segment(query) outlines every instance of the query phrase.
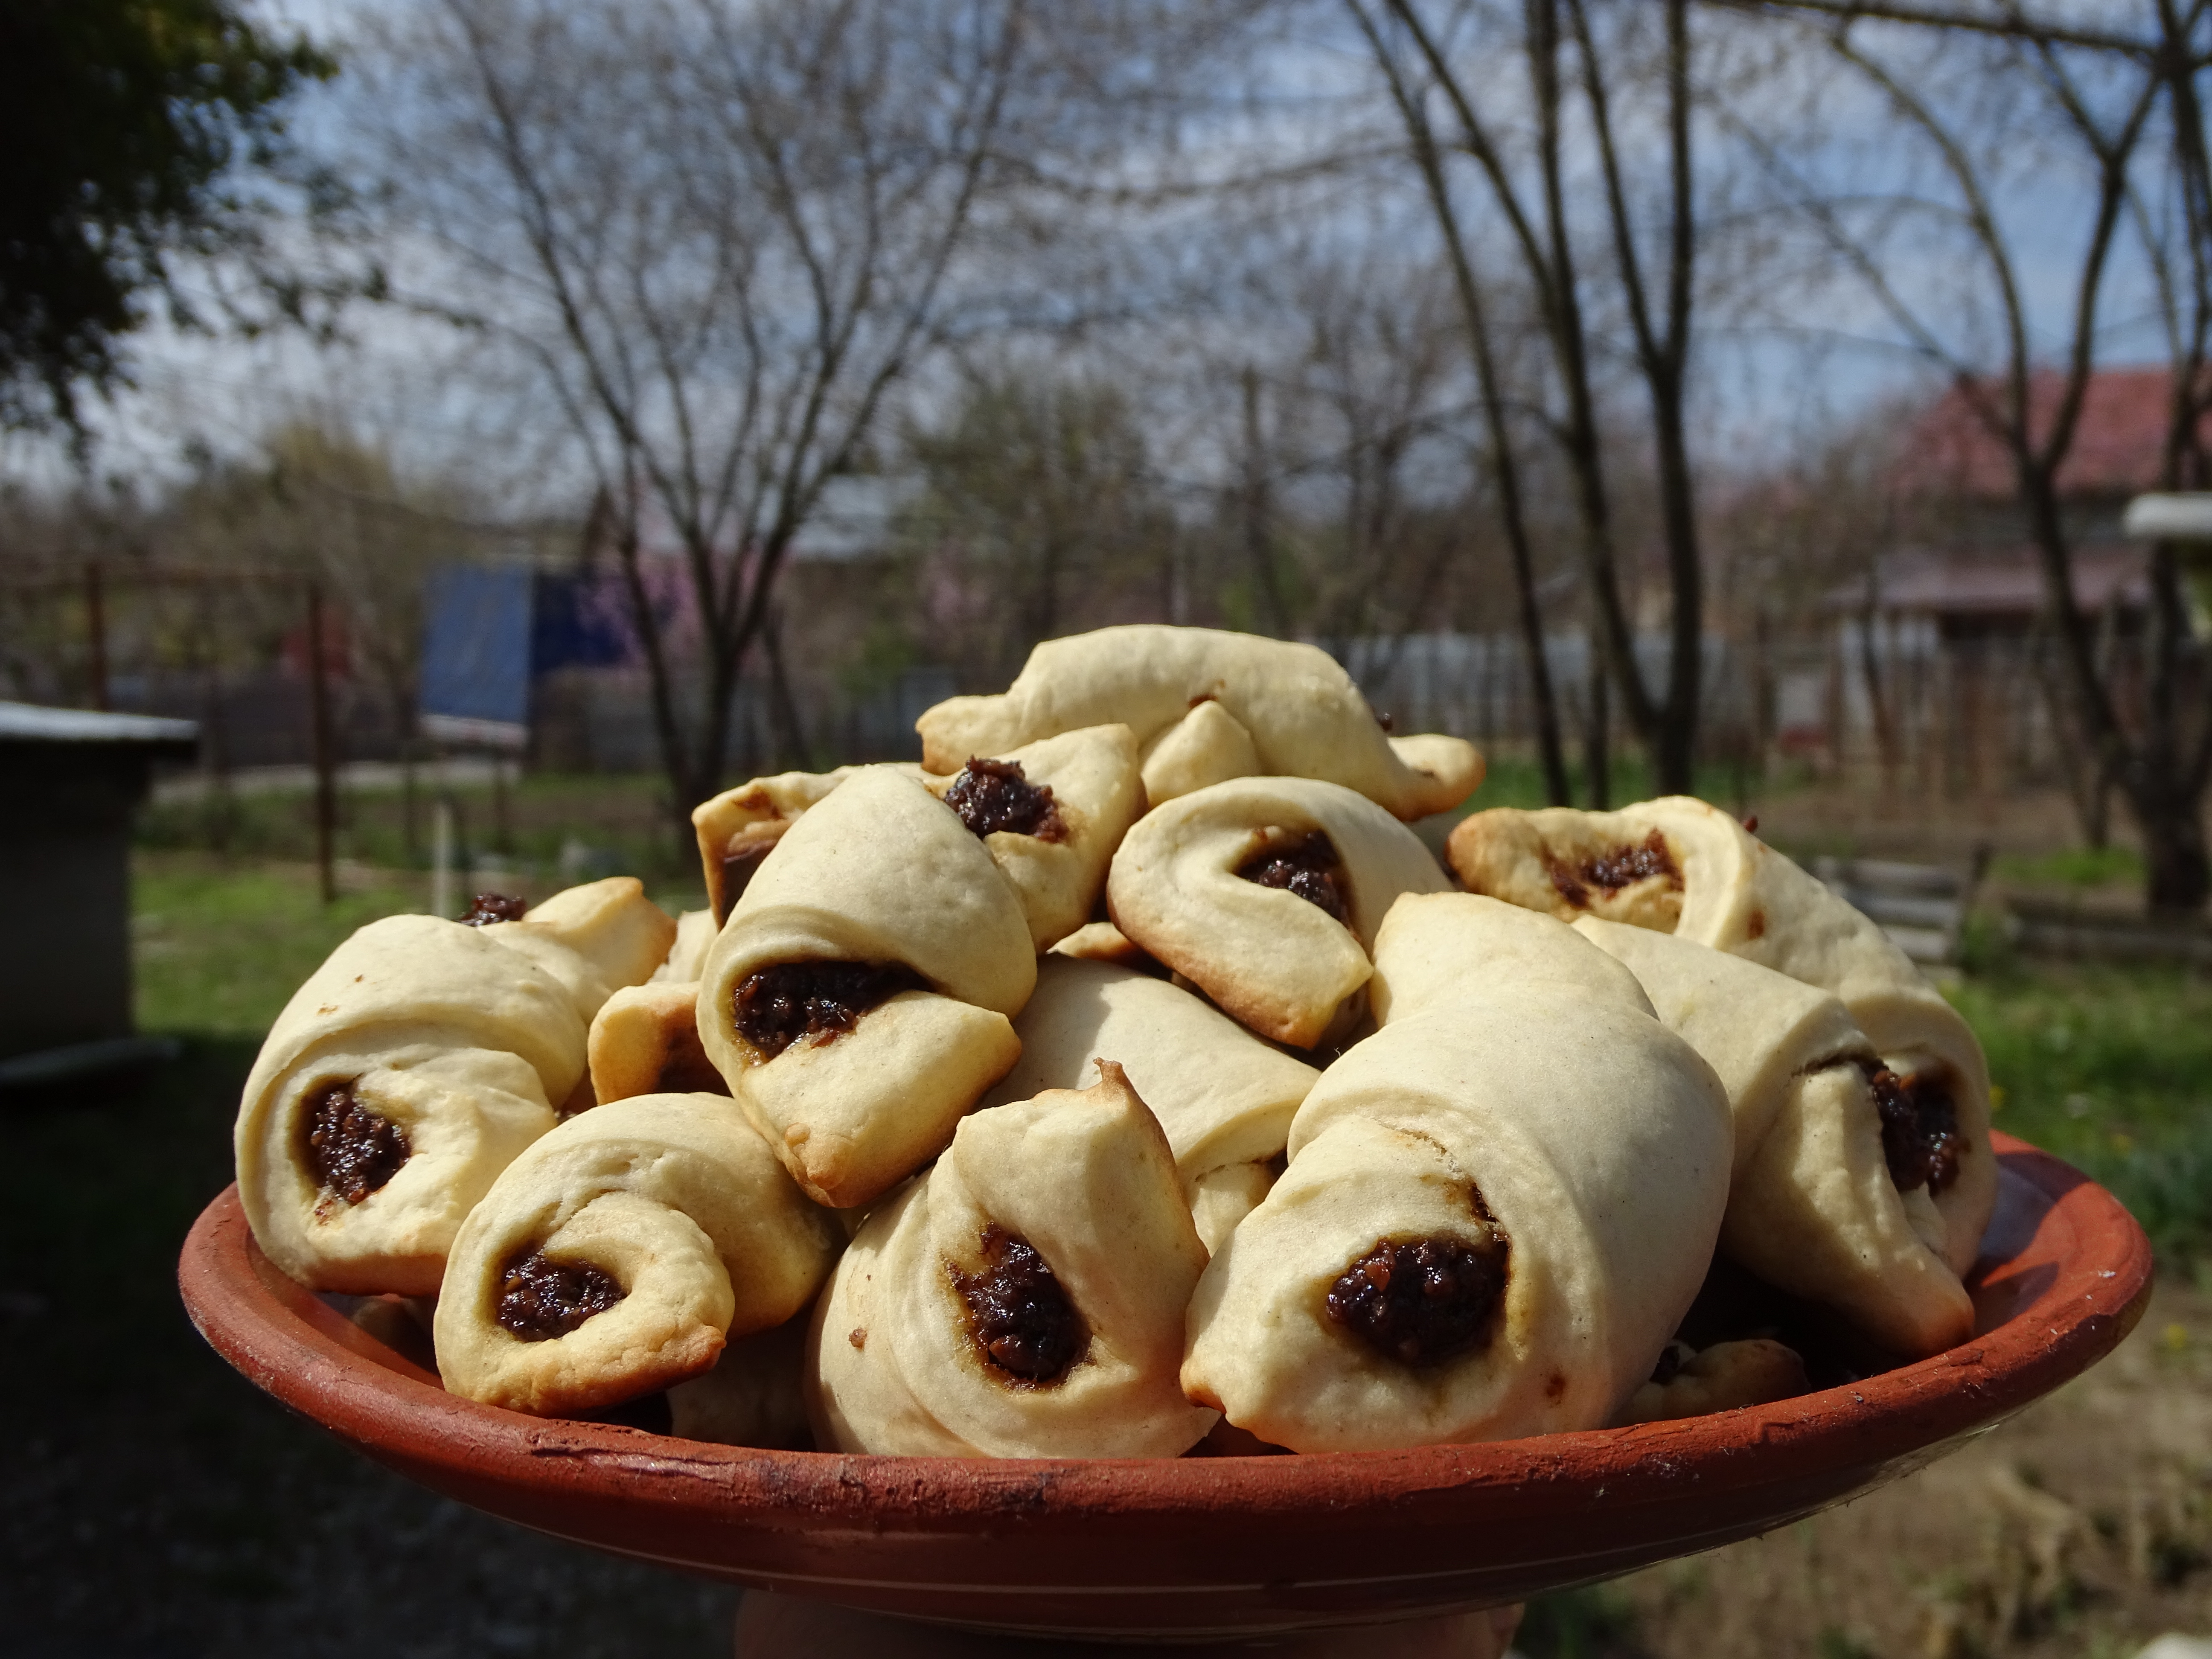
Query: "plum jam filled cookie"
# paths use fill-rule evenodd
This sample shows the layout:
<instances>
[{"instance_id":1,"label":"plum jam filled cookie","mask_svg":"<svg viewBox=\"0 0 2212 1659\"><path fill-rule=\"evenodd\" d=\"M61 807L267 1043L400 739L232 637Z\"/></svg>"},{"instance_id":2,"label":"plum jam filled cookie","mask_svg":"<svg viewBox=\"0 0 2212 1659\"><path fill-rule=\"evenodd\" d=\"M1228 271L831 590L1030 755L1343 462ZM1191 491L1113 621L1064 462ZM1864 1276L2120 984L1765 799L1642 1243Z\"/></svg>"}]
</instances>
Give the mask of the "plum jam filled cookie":
<instances>
[{"instance_id":1,"label":"plum jam filled cookie","mask_svg":"<svg viewBox=\"0 0 2212 1659\"><path fill-rule=\"evenodd\" d=\"M1704 1278L1727 1198L1730 1136L1726 1097L1703 1060L1657 1020L1632 975L1559 922L1470 895L1401 897L1376 939L1377 1030L1326 1070L1292 1121L1287 1170L1213 1257L1191 1305L1184 1387L1243 1430L1297 1451L1377 1449L1601 1426L1646 1379Z\"/></svg>"},{"instance_id":2,"label":"plum jam filled cookie","mask_svg":"<svg viewBox=\"0 0 2212 1659\"><path fill-rule=\"evenodd\" d=\"M944 1148L958 1121L1019 1054L1011 1020L1028 1000L1037 971L1030 927L1017 897L980 840L914 778L890 768L864 768L793 823L754 875L706 959L696 1006L699 1040L746 1113L811 1198L842 1208L870 1202Z\"/></svg>"}]
</instances>

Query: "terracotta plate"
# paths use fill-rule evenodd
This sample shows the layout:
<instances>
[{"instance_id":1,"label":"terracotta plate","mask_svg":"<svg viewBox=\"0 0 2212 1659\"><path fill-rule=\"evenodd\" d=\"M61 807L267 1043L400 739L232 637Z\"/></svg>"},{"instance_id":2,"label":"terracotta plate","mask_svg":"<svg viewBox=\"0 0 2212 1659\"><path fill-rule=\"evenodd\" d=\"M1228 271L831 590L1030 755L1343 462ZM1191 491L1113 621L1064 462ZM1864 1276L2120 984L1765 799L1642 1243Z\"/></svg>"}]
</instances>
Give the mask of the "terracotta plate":
<instances>
[{"instance_id":1,"label":"terracotta plate","mask_svg":"<svg viewBox=\"0 0 2212 1659\"><path fill-rule=\"evenodd\" d=\"M1978 1334L1954 1350L1847 1386L1697 1419L1502 1443L1370 1454L1085 1462L950 1460L763 1451L678 1440L620 1426L541 1420L460 1400L273 1268L252 1242L233 1188L211 1203L186 1240L179 1274L185 1306L208 1340L254 1383L378 1461L441 1492L508 1520L588 1545L745 1584L971 1627L1123 1637L1227 1635L1367 1622L1516 1601L1540 1590L1598 1579L1765 1531L1915 1470L2074 1376L2113 1348L2142 1313L2153 1265L2144 1235L2113 1198L2068 1165L2001 1135L2000 1206L1972 1279Z\"/></svg>"}]
</instances>

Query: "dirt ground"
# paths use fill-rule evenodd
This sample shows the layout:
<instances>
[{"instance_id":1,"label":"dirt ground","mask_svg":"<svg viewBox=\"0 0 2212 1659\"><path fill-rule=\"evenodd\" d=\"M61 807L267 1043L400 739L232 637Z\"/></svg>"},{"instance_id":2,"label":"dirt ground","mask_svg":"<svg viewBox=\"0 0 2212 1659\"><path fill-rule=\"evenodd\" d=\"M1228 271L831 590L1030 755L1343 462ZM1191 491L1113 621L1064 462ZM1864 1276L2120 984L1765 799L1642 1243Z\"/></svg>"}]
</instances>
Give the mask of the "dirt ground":
<instances>
[{"instance_id":1,"label":"dirt ground","mask_svg":"<svg viewBox=\"0 0 2212 1659\"><path fill-rule=\"evenodd\" d=\"M2163 1631L2212 1637L2212 1297L2177 1283L2161 1281L2139 1327L2112 1357L2073 1383L1936 1465L1848 1505L1754 1540L1658 1568L1577 1597L1567 1619L1539 1616L1522 1647L1631 1659L1736 1659L1799 1654L1815 1659L1955 1659L2015 1654L2124 1659Z\"/></svg>"}]
</instances>

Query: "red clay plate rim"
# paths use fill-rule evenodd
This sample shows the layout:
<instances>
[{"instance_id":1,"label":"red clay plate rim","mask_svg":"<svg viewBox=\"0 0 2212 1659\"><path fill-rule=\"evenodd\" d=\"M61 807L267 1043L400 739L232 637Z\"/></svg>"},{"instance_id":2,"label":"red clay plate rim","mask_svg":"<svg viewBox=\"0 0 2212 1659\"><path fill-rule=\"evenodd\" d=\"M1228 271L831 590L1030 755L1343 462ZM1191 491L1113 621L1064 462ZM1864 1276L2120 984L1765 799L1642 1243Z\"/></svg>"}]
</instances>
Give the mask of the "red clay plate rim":
<instances>
[{"instance_id":1,"label":"red clay plate rim","mask_svg":"<svg viewBox=\"0 0 2212 1659\"><path fill-rule=\"evenodd\" d=\"M767 1450L676 1439L618 1426L533 1418L445 1395L431 1375L400 1361L268 1262L252 1239L234 1185L216 1198L192 1227L179 1260L179 1287L191 1321L214 1348L260 1389L362 1449L410 1466L552 1490L567 1486L604 1492L609 1476L635 1475L634 1498L678 1508L709 1505L726 1522L749 1508L774 1512L780 1530L960 1532L997 1516L1047 1507L1059 1518L1212 1514L1290 1515L1396 1503L1453 1490L1511 1489L1517 1504L1581 1504L1595 1491L1613 1506L1680 1499L1685 1481L1741 1485L1755 1459L1759 1483L1846 1466L1879 1467L1986 1427L2085 1370L2128 1334L2147 1302L2154 1264L2147 1238L2118 1200L2068 1165L2009 1136L1994 1135L1993 1150L2050 1203L2022 1255L2028 1272L2050 1265L2052 1280L1998 1328L1937 1355L1859 1382L1716 1416L1486 1443L1291 1456L1107 1460L946 1459ZM2076 1248L2056 1261L2037 1260L2036 1244L2054 1221L2067 1224ZM1993 1265L1996 1280L2021 1258Z\"/></svg>"}]
</instances>

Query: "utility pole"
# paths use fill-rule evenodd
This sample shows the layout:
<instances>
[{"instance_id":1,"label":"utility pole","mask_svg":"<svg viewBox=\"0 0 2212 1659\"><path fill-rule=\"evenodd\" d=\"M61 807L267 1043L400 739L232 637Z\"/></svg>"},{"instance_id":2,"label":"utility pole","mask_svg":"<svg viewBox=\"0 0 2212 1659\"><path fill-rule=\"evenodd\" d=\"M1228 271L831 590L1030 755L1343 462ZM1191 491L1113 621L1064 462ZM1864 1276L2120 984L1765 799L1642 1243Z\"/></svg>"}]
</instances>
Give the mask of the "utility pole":
<instances>
[{"instance_id":1,"label":"utility pole","mask_svg":"<svg viewBox=\"0 0 2212 1659\"><path fill-rule=\"evenodd\" d=\"M317 851L322 900L326 905L335 900L334 837L336 811L335 773L324 632L323 599L319 582L312 580L307 585L307 662L308 670L312 753L315 775L315 803Z\"/></svg>"},{"instance_id":2,"label":"utility pole","mask_svg":"<svg viewBox=\"0 0 2212 1659\"><path fill-rule=\"evenodd\" d=\"M104 712L110 708L108 660L103 573L100 562L96 559L87 564L85 585L88 636L91 698L94 709Z\"/></svg>"}]
</instances>

